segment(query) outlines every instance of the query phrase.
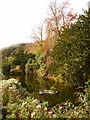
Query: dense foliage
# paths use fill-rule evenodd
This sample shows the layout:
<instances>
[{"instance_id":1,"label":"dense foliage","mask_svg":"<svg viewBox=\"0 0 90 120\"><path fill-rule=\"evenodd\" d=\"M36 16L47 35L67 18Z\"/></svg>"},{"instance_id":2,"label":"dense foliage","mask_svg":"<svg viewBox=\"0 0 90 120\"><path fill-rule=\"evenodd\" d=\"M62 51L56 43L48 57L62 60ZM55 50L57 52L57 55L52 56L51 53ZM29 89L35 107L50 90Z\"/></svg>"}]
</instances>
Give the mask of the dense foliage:
<instances>
[{"instance_id":1,"label":"dense foliage","mask_svg":"<svg viewBox=\"0 0 90 120\"><path fill-rule=\"evenodd\" d=\"M90 114L89 115L88 105L90 105L90 63L89 65L90 59L90 29L89 31L90 25L90 9L86 11L76 19L76 14L72 14L72 11L69 12L65 14L64 10L66 9L68 4L67 3L63 3L60 9L56 5L56 3L54 3L50 5L51 13L52 13L50 17L45 21L46 23L46 38L43 42L42 35L42 29L38 29L40 30L39 32L41 36L41 39L38 39L38 43L32 43L33 44L33 48L37 48L34 50L28 47L25 47L25 43L20 46L13 46L6 49L2 50L2 79L6 79L1 81L0 86L0 91L2 86L2 104L3 118L6 119L11 118L9 119L16 118L20 119L31 118L88 118ZM69 98L68 101L65 101L54 106L49 106L48 101L44 101L40 102L40 100L36 99L32 96L34 92L39 92L39 90L44 89L50 89L51 91L55 91L60 89L60 86L58 89L59 84L61 84L62 88L64 84L66 88L67 88L74 85L74 87L76 87L77 92L73 91L76 96L75 103L71 102ZM21 83L19 82L15 79L9 79L12 77L18 77L18 76L24 78ZM82 90L81 91L81 92L77 90L78 89ZM34 35L36 36L38 37L36 33ZM26 87L26 89L22 87L22 86ZM67 94L66 96L63 97L67 97ZM60 16L61 14L62 18ZM31 43L30 45L31 48Z\"/></svg>"},{"instance_id":2,"label":"dense foliage","mask_svg":"<svg viewBox=\"0 0 90 120\"><path fill-rule=\"evenodd\" d=\"M62 37L55 42L57 42L52 53L53 57L55 61L53 67L54 74L62 74L64 80L66 81L70 81L77 85L83 85L88 78L90 74L90 63L89 65L90 59L90 49L89 51L90 45L90 38L89 27L88 27L90 24L89 25L90 15L90 11L86 11L85 14L86 15L81 15L76 22L69 27L70 28L65 28L61 36ZM52 70L52 67L51 68Z\"/></svg>"},{"instance_id":3,"label":"dense foliage","mask_svg":"<svg viewBox=\"0 0 90 120\"><path fill-rule=\"evenodd\" d=\"M89 117L88 106L89 103L87 98L88 94L88 92L86 88L85 91L85 95L82 93L78 93L77 102L81 103L78 106L73 104L69 101L66 102L61 105L55 106L52 107L48 109L48 102L44 102L42 103L37 99L36 99L30 95L31 94L27 92L26 89L22 88L20 83L16 80L14 79L10 79L8 80L3 80L2 83L2 100L3 104L2 108L3 112L3 118L11 118L9 119L15 118L19 119L24 118L56 118L87 118ZM6 115L5 116L5 111L7 111Z\"/></svg>"},{"instance_id":4,"label":"dense foliage","mask_svg":"<svg viewBox=\"0 0 90 120\"><path fill-rule=\"evenodd\" d=\"M8 52L5 52L5 49L4 52L5 56L2 57L2 71L4 76L9 77L11 75L10 72L11 69L15 69L18 64L23 72L24 74L25 72L25 64L27 63L28 59L33 57L34 55L32 53L28 54L26 50L22 47L15 47L17 48L13 50L15 51L11 51L10 55L9 53L9 50L7 50Z\"/></svg>"}]
</instances>

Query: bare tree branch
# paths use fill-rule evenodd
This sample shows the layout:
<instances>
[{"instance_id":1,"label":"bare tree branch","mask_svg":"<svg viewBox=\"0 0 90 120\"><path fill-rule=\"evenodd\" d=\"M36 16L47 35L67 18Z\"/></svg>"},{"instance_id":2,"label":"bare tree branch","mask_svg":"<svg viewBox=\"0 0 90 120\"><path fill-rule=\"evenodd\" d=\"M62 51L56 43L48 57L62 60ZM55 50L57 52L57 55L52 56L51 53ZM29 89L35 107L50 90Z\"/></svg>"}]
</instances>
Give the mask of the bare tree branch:
<instances>
[{"instance_id":1,"label":"bare tree branch","mask_svg":"<svg viewBox=\"0 0 90 120\"><path fill-rule=\"evenodd\" d=\"M43 33L44 35L43 30L43 25L41 25L35 30L33 30L33 32L31 36L31 40L32 39L40 45L42 44L43 38Z\"/></svg>"}]
</instances>

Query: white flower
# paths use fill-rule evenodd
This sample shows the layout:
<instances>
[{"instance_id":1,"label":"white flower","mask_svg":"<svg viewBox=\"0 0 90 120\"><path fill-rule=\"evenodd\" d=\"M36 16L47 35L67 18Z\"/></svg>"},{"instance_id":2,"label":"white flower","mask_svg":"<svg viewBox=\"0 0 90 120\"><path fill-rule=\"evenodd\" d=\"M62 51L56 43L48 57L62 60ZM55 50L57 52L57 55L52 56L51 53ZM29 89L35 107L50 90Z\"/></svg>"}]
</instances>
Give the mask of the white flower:
<instances>
[{"instance_id":1,"label":"white flower","mask_svg":"<svg viewBox=\"0 0 90 120\"><path fill-rule=\"evenodd\" d=\"M18 81L16 79L12 78L10 79L8 79L7 82L8 84L12 83L16 83L17 85Z\"/></svg>"},{"instance_id":2,"label":"white flower","mask_svg":"<svg viewBox=\"0 0 90 120\"><path fill-rule=\"evenodd\" d=\"M36 107L37 109L41 109L41 105L37 105Z\"/></svg>"},{"instance_id":3,"label":"white flower","mask_svg":"<svg viewBox=\"0 0 90 120\"><path fill-rule=\"evenodd\" d=\"M56 118L56 114L53 114L53 118Z\"/></svg>"},{"instance_id":4,"label":"white flower","mask_svg":"<svg viewBox=\"0 0 90 120\"><path fill-rule=\"evenodd\" d=\"M34 118L36 113L34 112L31 113L31 118Z\"/></svg>"},{"instance_id":5,"label":"white flower","mask_svg":"<svg viewBox=\"0 0 90 120\"><path fill-rule=\"evenodd\" d=\"M24 106L28 103L26 102L24 102L23 101L22 106Z\"/></svg>"},{"instance_id":6,"label":"white flower","mask_svg":"<svg viewBox=\"0 0 90 120\"><path fill-rule=\"evenodd\" d=\"M9 87L9 90L13 90L13 88L11 87Z\"/></svg>"},{"instance_id":7,"label":"white flower","mask_svg":"<svg viewBox=\"0 0 90 120\"><path fill-rule=\"evenodd\" d=\"M49 111L48 114L50 115L54 112L51 111Z\"/></svg>"},{"instance_id":8,"label":"white flower","mask_svg":"<svg viewBox=\"0 0 90 120\"><path fill-rule=\"evenodd\" d=\"M46 112L48 110L46 106L44 109Z\"/></svg>"},{"instance_id":9,"label":"white flower","mask_svg":"<svg viewBox=\"0 0 90 120\"><path fill-rule=\"evenodd\" d=\"M21 85L20 81L18 84Z\"/></svg>"},{"instance_id":10,"label":"white flower","mask_svg":"<svg viewBox=\"0 0 90 120\"><path fill-rule=\"evenodd\" d=\"M14 90L16 89L16 85L14 85L12 86Z\"/></svg>"},{"instance_id":11,"label":"white flower","mask_svg":"<svg viewBox=\"0 0 90 120\"><path fill-rule=\"evenodd\" d=\"M64 107L60 106L59 105L59 109L62 109Z\"/></svg>"},{"instance_id":12,"label":"white flower","mask_svg":"<svg viewBox=\"0 0 90 120\"><path fill-rule=\"evenodd\" d=\"M34 104L38 104L40 102L38 101L40 100L36 99L31 102Z\"/></svg>"}]
</instances>

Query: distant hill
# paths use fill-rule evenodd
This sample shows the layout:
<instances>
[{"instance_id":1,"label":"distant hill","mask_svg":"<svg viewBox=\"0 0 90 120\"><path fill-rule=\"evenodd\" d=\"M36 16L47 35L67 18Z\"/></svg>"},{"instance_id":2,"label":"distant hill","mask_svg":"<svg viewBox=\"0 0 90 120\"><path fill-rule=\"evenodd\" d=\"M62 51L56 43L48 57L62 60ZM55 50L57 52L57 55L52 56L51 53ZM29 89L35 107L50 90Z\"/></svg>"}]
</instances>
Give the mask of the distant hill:
<instances>
[{"instance_id":1,"label":"distant hill","mask_svg":"<svg viewBox=\"0 0 90 120\"><path fill-rule=\"evenodd\" d=\"M38 47L38 44L36 43L26 43L24 47L25 49L28 53L32 53L36 51Z\"/></svg>"},{"instance_id":2,"label":"distant hill","mask_svg":"<svg viewBox=\"0 0 90 120\"><path fill-rule=\"evenodd\" d=\"M36 43L18 43L20 44L11 45L13 46L6 47L0 50L0 55L1 53L2 57L8 56L7 57L11 54L12 54L17 51L17 50L21 48L25 49L28 53L33 53L37 50L38 46L38 44Z\"/></svg>"}]
</instances>

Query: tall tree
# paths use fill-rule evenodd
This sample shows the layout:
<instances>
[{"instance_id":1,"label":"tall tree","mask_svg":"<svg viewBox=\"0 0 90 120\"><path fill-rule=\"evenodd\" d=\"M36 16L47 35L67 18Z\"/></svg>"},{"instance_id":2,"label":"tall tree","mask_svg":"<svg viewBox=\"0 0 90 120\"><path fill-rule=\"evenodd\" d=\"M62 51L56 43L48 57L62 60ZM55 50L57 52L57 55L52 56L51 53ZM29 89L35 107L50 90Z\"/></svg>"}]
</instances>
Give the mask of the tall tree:
<instances>
[{"instance_id":1,"label":"tall tree","mask_svg":"<svg viewBox=\"0 0 90 120\"><path fill-rule=\"evenodd\" d=\"M57 43L54 48L52 55L55 62L51 68L51 70L54 70L54 73L57 74L62 74L64 80L69 81L70 81L75 84L80 85L84 84L86 80L87 80L90 75L90 64L89 66L90 58L90 29L90 22L89 24L90 18L90 9L89 11L85 11L83 15L80 15L76 23L75 23L69 27L64 29L63 34L62 32L61 38L57 40Z\"/></svg>"},{"instance_id":2,"label":"tall tree","mask_svg":"<svg viewBox=\"0 0 90 120\"><path fill-rule=\"evenodd\" d=\"M76 16L76 14L73 14L72 10L73 9L69 8L69 4L68 1L66 1L60 4L55 0L55 1L50 3L49 7L50 11L49 17L45 20L46 22L46 31L48 36L53 35L53 33L57 33L58 37L60 37L61 32L63 28L63 27L70 26L71 23L75 20Z\"/></svg>"},{"instance_id":3,"label":"tall tree","mask_svg":"<svg viewBox=\"0 0 90 120\"><path fill-rule=\"evenodd\" d=\"M71 22L72 24L74 20L75 21L77 15L75 14L73 14L73 10L69 7L69 5L68 1L66 1L60 4L61 3L59 3L55 0L55 1L50 3L49 7L50 13L49 11L49 16L46 20L45 18L46 27L45 31L46 29L46 42L44 46L44 51L46 47L47 49L45 50L52 51L55 44L56 38L57 37L60 39L62 31L63 31L64 27L67 27L71 25Z\"/></svg>"}]
</instances>

